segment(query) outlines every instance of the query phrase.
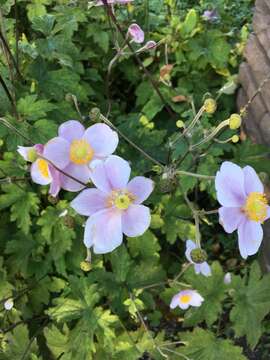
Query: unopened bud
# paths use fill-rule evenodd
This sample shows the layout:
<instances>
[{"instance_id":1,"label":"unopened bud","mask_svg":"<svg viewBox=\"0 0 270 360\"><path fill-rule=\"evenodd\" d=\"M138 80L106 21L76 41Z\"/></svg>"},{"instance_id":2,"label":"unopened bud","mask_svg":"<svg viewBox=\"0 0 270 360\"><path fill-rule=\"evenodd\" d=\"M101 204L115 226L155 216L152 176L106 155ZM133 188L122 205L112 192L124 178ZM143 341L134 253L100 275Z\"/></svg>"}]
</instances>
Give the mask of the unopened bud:
<instances>
[{"instance_id":1,"label":"unopened bud","mask_svg":"<svg viewBox=\"0 0 270 360\"><path fill-rule=\"evenodd\" d=\"M151 40L149 41L145 44L145 48L149 50L155 48L157 45L158 44L154 41Z\"/></svg>"},{"instance_id":2,"label":"unopened bud","mask_svg":"<svg viewBox=\"0 0 270 360\"><path fill-rule=\"evenodd\" d=\"M205 100L204 104L204 108L206 113L211 114L215 113L215 112L217 108L217 104L215 100L211 98L209 98Z\"/></svg>"},{"instance_id":3,"label":"unopened bud","mask_svg":"<svg viewBox=\"0 0 270 360\"><path fill-rule=\"evenodd\" d=\"M159 184L160 191L163 193L169 193L175 191L178 184L177 174L175 173L174 169L167 169L162 175Z\"/></svg>"},{"instance_id":4,"label":"unopened bud","mask_svg":"<svg viewBox=\"0 0 270 360\"><path fill-rule=\"evenodd\" d=\"M183 128L185 126L183 121L182 120L178 120L176 123L176 126L179 128Z\"/></svg>"},{"instance_id":5,"label":"unopened bud","mask_svg":"<svg viewBox=\"0 0 270 360\"><path fill-rule=\"evenodd\" d=\"M53 205L57 204L59 200L58 197L55 197L51 195L49 195L48 198L48 202L52 204Z\"/></svg>"},{"instance_id":6,"label":"unopened bud","mask_svg":"<svg viewBox=\"0 0 270 360\"><path fill-rule=\"evenodd\" d=\"M190 255L193 262L199 264L205 262L207 259L207 253L203 250L200 248L196 248L191 251Z\"/></svg>"},{"instance_id":7,"label":"unopened bud","mask_svg":"<svg viewBox=\"0 0 270 360\"><path fill-rule=\"evenodd\" d=\"M92 266L90 262L86 261L82 261L80 264L80 266L81 270L85 272L89 272L92 268Z\"/></svg>"},{"instance_id":8,"label":"unopened bud","mask_svg":"<svg viewBox=\"0 0 270 360\"><path fill-rule=\"evenodd\" d=\"M95 122L99 122L100 120L100 115L101 113L99 108L94 108L90 111L89 115L92 121Z\"/></svg>"},{"instance_id":9,"label":"unopened bud","mask_svg":"<svg viewBox=\"0 0 270 360\"><path fill-rule=\"evenodd\" d=\"M233 135L231 139L231 140L233 143L237 143L239 140L239 136L237 135Z\"/></svg>"},{"instance_id":10,"label":"unopened bud","mask_svg":"<svg viewBox=\"0 0 270 360\"><path fill-rule=\"evenodd\" d=\"M234 130L238 129L241 125L242 121L241 116L238 114L232 114L229 119L229 125L230 129Z\"/></svg>"},{"instance_id":11,"label":"unopened bud","mask_svg":"<svg viewBox=\"0 0 270 360\"><path fill-rule=\"evenodd\" d=\"M67 93L65 96L65 100L68 102L73 102L73 95L71 93Z\"/></svg>"},{"instance_id":12,"label":"unopened bud","mask_svg":"<svg viewBox=\"0 0 270 360\"><path fill-rule=\"evenodd\" d=\"M9 311L13 308L14 304L13 300L14 299L10 298L9 299L5 301L4 306L5 309Z\"/></svg>"}]
</instances>

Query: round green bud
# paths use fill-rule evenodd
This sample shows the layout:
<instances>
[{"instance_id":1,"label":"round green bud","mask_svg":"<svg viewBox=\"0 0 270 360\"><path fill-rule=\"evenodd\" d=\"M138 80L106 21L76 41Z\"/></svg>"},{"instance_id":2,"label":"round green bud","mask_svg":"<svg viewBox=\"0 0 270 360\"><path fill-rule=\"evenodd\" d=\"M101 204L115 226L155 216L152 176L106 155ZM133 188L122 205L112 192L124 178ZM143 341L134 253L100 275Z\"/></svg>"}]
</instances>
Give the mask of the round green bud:
<instances>
[{"instance_id":1,"label":"round green bud","mask_svg":"<svg viewBox=\"0 0 270 360\"><path fill-rule=\"evenodd\" d=\"M100 122L100 115L101 113L99 108L93 108L90 112L89 114L90 118L93 122Z\"/></svg>"},{"instance_id":2,"label":"round green bud","mask_svg":"<svg viewBox=\"0 0 270 360\"><path fill-rule=\"evenodd\" d=\"M92 266L90 262L88 261L82 261L80 264L80 266L81 270L85 272L89 272L92 268Z\"/></svg>"},{"instance_id":3,"label":"round green bud","mask_svg":"<svg viewBox=\"0 0 270 360\"><path fill-rule=\"evenodd\" d=\"M204 104L204 108L206 113L211 114L215 113L215 112L217 108L217 104L215 100L211 98L209 98L205 100Z\"/></svg>"},{"instance_id":4,"label":"round green bud","mask_svg":"<svg viewBox=\"0 0 270 360\"><path fill-rule=\"evenodd\" d=\"M238 114L232 114L229 119L229 125L230 129L234 130L238 129L241 125L242 121L241 116Z\"/></svg>"},{"instance_id":5,"label":"round green bud","mask_svg":"<svg viewBox=\"0 0 270 360\"><path fill-rule=\"evenodd\" d=\"M167 169L162 175L159 184L159 188L162 193L169 193L175 191L177 187L178 183L177 175L174 173L176 172L171 169Z\"/></svg>"},{"instance_id":6,"label":"round green bud","mask_svg":"<svg viewBox=\"0 0 270 360\"><path fill-rule=\"evenodd\" d=\"M47 197L49 203L51 203L53 205L57 204L59 200L58 197L55 197L51 195L48 195L48 199Z\"/></svg>"},{"instance_id":7,"label":"round green bud","mask_svg":"<svg viewBox=\"0 0 270 360\"><path fill-rule=\"evenodd\" d=\"M196 248L191 251L190 255L193 262L199 264L205 262L207 259L207 253L203 250L200 248Z\"/></svg>"},{"instance_id":8,"label":"round green bud","mask_svg":"<svg viewBox=\"0 0 270 360\"><path fill-rule=\"evenodd\" d=\"M231 139L231 140L233 143L237 143L239 140L239 136L237 135L233 135Z\"/></svg>"},{"instance_id":9,"label":"round green bud","mask_svg":"<svg viewBox=\"0 0 270 360\"><path fill-rule=\"evenodd\" d=\"M183 128L184 126L184 122L182 120L178 120L176 123L176 126L179 128Z\"/></svg>"}]
</instances>

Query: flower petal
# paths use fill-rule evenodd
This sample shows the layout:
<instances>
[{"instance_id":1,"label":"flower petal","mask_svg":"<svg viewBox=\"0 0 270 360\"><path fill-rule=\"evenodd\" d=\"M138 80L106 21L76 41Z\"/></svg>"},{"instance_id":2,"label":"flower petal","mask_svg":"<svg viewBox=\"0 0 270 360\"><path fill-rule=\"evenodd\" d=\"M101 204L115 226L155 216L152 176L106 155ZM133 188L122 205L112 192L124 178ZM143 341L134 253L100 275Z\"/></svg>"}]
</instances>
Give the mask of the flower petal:
<instances>
[{"instance_id":1,"label":"flower petal","mask_svg":"<svg viewBox=\"0 0 270 360\"><path fill-rule=\"evenodd\" d=\"M130 176L131 169L129 163L125 160L120 157L115 155L110 155L105 162L105 166L108 180L111 185L112 189L122 189L126 187Z\"/></svg>"},{"instance_id":2,"label":"flower petal","mask_svg":"<svg viewBox=\"0 0 270 360\"><path fill-rule=\"evenodd\" d=\"M123 212L122 219L122 223L123 233L128 236L131 237L141 236L148 228L150 226L151 218L150 212L149 208L148 208L143 205L131 205L127 210Z\"/></svg>"},{"instance_id":3,"label":"flower petal","mask_svg":"<svg viewBox=\"0 0 270 360\"><path fill-rule=\"evenodd\" d=\"M106 201L107 195L105 194L101 191L97 189L91 188L92 189L87 189L83 191L77 196L76 196L70 204L71 207L78 213L85 216L90 216L95 213L106 208Z\"/></svg>"},{"instance_id":4,"label":"flower petal","mask_svg":"<svg viewBox=\"0 0 270 360\"><path fill-rule=\"evenodd\" d=\"M41 185L46 185L50 183L51 183L52 179L51 173L50 172L49 165L45 160L41 159L37 159L31 166L31 175L33 182L34 182Z\"/></svg>"},{"instance_id":5,"label":"flower petal","mask_svg":"<svg viewBox=\"0 0 270 360\"><path fill-rule=\"evenodd\" d=\"M179 294L175 294L177 295L174 295L171 301L170 306L171 309L175 309L178 305L179 307Z\"/></svg>"},{"instance_id":6,"label":"flower petal","mask_svg":"<svg viewBox=\"0 0 270 360\"><path fill-rule=\"evenodd\" d=\"M232 207L243 206L246 197L244 189L244 174L242 170L239 166L227 161L222 164L220 171L217 172L215 180L215 185L217 193L217 198L220 204L224 206Z\"/></svg>"},{"instance_id":7,"label":"flower petal","mask_svg":"<svg viewBox=\"0 0 270 360\"><path fill-rule=\"evenodd\" d=\"M143 31L139 25L135 23L134 23L129 26L128 31L129 35L130 35L134 42L139 44L144 42L144 38L145 36Z\"/></svg>"},{"instance_id":8,"label":"flower petal","mask_svg":"<svg viewBox=\"0 0 270 360\"><path fill-rule=\"evenodd\" d=\"M222 207L220 208L219 209L219 220L224 229L227 233L231 233L236 230L240 223L245 220L246 217L239 207Z\"/></svg>"},{"instance_id":9,"label":"flower petal","mask_svg":"<svg viewBox=\"0 0 270 360\"><path fill-rule=\"evenodd\" d=\"M99 162L95 162L95 166L92 168L91 166L90 176L93 183L98 189L106 193L108 193L112 191L112 187L107 176L105 165L103 161L97 161Z\"/></svg>"},{"instance_id":10,"label":"flower petal","mask_svg":"<svg viewBox=\"0 0 270 360\"><path fill-rule=\"evenodd\" d=\"M141 176L137 176L130 181L127 186L127 190L136 197L134 203L139 204L141 203L149 197L154 188L154 182L151 180L145 177Z\"/></svg>"},{"instance_id":11,"label":"flower petal","mask_svg":"<svg viewBox=\"0 0 270 360\"><path fill-rule=\"evenodd\" d=\"M244 183L246 195L248 195L252 192L256 192L263 193L264 191L264 187L261 181L255 171L251 166L246 166L243 168L244 178Z\"/></svg>"},{"instance_id":12,"label":"flower petal","mask_svg":"<svg viewBox=\"0 0 270 360\"><path fill-rule=\"evenodd\" d=\"M200 264L194 264L194 267L196 274L201 274L205 276L210 276L211 274L211 269L208 263L206 262L204 262Z\"/></svg>"},{"instance_id":13,"label":"flower petal","mask_svg":"<svg viewBox=\"0 0 270 360\"><path fill-rule=\"evenodd\" d=\"M107 209L98 212L92 215L87 221L85 229L84 240L85 245L89 248L89 247L93 246L94 253L99 254L104 254L112 251L122 243L123 237L121 222L121 213L113 209Z\"/></svg>"},{"instance_id":14,"label":"flower petal","mask_svg":"<svg viewBox=\"0 0 270 360\"><path fill-rule=\"evenodd\" d=\"M192 297L190 301L190 305L195 306L193 307L197 307L201 306L201 305L204 300L204 298L196 291L192 291Z\"/></svg>"},{"instance_id":15,"label":"flower petal","mask_svg":"<svg viewBox=\"0 0 270 360\"><path fill-rule=\"evenodd\" d=\"M116 149L119 141L118 134L114 131L106 124L96 124L86 129L83 138L85 138L93 149L94 151L94 156L99 158L103 158L112 154Z\"/></svg>"},{"instance_id":16,"label":"flower petal","mask_svg":"<svg viewBox=\"0 0 270 360\"><path fill-rule=\"evenodd\" d=\"M69 164L63 171L68 174L86 184L89 181L90 177L90 169L86 166L88 165L83 165ZM68 177L61 173L61 187L67 191L76 192L81 190L86 187L82 184Z\"/></svg>"},{"instance_id":17,"label":"flower petal","mask_svg":"<svg viewBox=\"0 0 270 360\"><path fill-rule=\"evenodd\" d=\"M187 240L186 243L186 248L185 255L188 261L192 263L195 263L192 260L190 255L192 250L197 248L196 244L191 240Z\"/></svg>"},{"instance_id":18,"label":"flower petal","mask_svg":"<svg viewBox=\"0 0 270 360\"><path fill-rule=\"evenodd\" d=\"M245 260L248 256L253 255L257 252L261 244L263 237L263 231L262 227L260 223L248 220L244 220L240 225L238 229L238 239L240 254Z\"/></svg>"},{"instance_id":19,"label":"flower petal","mask_svg":"<svg viewBox=\"0 0 270 360\"><path fill-rule=\"evenodd\" d=\"M85 130L84 126L79 122L75 120L70 120L65 122L59 127L58 131L58 135L63 138L67 140L69 143L76 139L77 140L82 138L84 134Z\"/></svg>"},{"instance_id":20,"label":"flower petal","mask_svg":"<svg viewBox=\"0 0 270 360\"><path fill-rule=\"evenodd\" d=\"M56 170L53 166L49 165L49 169L52 177L51 186L50 184L49 194L50 194L54 197L56 197L58 194L61 188L60 173L60 172Z\"/></svg>"},{"instance_id":21,"label":"flower petal","mask_svg":"<svg viewBox=\"0 0 270 360\"><path fill-rule=\"evenodd\" d=\"M67 140L64 139L60 137L56 137L52 139L45 145L43 155L46 159L50 160L56 166L61 169L65 168L68 165L69 161L69 155L70 145Z\"/></svg>"}]
</instances>

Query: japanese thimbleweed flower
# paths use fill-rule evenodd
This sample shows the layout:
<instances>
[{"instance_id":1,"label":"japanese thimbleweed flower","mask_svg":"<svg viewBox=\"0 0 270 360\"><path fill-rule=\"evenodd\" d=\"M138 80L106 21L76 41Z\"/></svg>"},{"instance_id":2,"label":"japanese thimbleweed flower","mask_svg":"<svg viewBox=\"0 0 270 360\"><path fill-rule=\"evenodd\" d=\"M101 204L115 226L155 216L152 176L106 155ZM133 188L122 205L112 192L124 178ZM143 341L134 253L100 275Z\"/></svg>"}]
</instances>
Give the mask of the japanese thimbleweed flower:
<instances>
[{"instance_id":1,"label":"japanese thimbleweed flower","mask_svg":"<svg viewBox=\"0 0 270 360\"><path fill-rule=\"evenodd\" d=\"M89 181L91 172L90 167L95 160L104 159L115 151L118 144L118 136L116 132L112 130L107 125L98 123L91 126L85 130L84 126L79 122L74 120L70 120L60 125L58 132L58 136L49 141L46 147L46 157L68 174L84 183ZM84 188L84 186L78 182L62 174L60 176L62 188L69 191L78 191Z\"/></svg>"},{"instance_id":2,"label":"japanese thimbleweed flower","mask_svg":"<svg viewBox=\"0 0 270 360\"><path fill-rule=\"evenodd\" d=\"M171 301L170 306L171 309L175 309L177 306L183 310L185 310L189 308L189 306L198 307L200 307L204 299L197 291L193 290L183 290L181 291L175 295L173 297Z\"/></svg>"},{"instance_id":3,"label":"japanese thimbleweed flower","mask_svg":"<svg viewBox=\"0 0 270 360\"><path fill-rule=\"evenodd\" d=\"M147 199L153 190L153 181L144 177L138 176L129 181L130 174L131 170L128 162L118 156L112 155L107 158L104 162L98 162L92 171L91 176L91 180L97 188L93 188L84 190L71 202L71 207L81 215L90 216L86 223L84 235L84 243L87 248L93 247L94 253L101 254L111 252L122 243L123 237L123 233L130 237L134 237L142 235L149 227L151 218L149 208L143 205L142 202Z\"/></svg>"},{"instance_id":4,"label":"japanese thimbleweed flower","mask_svg":"<svg viewBox=\"0 0 270 360\"><path fill-rule=\"evenodd\" d=\"M128 33L131 37L134 42L139 44L144 42L144 33L142 29L141 29L139 25L134 23L135 24L131 24L128 29Z\"/></svg>"},{"instance_id":5,"label":"japanese thimbleweed flower","mask_svg":"<svg viewBox=\"0 0 270 360\"><path fill-rule=\"evenodd\" d=\"M211 274L211 269L207 262L205 260L204 252L192 241L187 239L186 244L186 250L185 255L187 259L190 263L194 264L194 269L196 273L197 274L201 274L200 273L205 276L210 276ZM195 256L193 255L194 251L198 251L198 250L202 253Z\"/></svg>"},{"instance_id":6,"label":"japanese thimbleweed flower","mask_svg":"<svg viewBox=\"0 0 270 360\"><path fill-rule=\"evenodd\" d=\"M31 171L31 177L34 182L40 185L46 185L50 184L49 192L52 196L56 197L61 188L60 179L60 171L56 170L54 166L44 159L43 156L46 158L47 148L47 143L44 147L42 144L36 144L35 146L29 147L18 146L18 150L19 154L27 161L32 163L30 173Z\"/></svg>"},{"instance_id":7,"label":"japanese thimbleweed flower","mask_svg":"<svg viewBox=\"0 0 270 360\"><path fill-rule=\"evenodd\" d=\"M217 193L217 199L222 206L219 211L220 222L226 232L231 233L237 229L238 231L238 242L241 256L245 259L250 255L255 254L259 249L263 236L262 223L269 218L270 214L269 208L265 194L263 185L253 168L247 165L242 169L237 165L230 162L224 162L216 175L215 181L215 185Z\"/></svg>"}]
</instances>

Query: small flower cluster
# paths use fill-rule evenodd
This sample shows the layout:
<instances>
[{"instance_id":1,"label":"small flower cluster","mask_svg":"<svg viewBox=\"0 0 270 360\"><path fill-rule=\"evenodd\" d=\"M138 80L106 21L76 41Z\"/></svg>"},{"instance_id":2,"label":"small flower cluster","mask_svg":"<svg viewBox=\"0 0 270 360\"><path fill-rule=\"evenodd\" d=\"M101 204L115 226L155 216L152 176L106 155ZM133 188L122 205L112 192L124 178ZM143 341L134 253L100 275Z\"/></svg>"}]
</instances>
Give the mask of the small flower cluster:
<instances>
[{"instance_id":1,"label":"small flower cluster","mask_svg":"<svg viewBox=\"0 0 270 360\"><path fill-rule=\"evenodd\" d=\"M26 161L31 162L31 175L33 182L42 185L50 184L49 193L54 196L58 194L61 188L68 191L75 192L83 190L70 204L79 214L89 217L85 227L84 242L87 248L93 247L94 253L103 254L112 251L122 243L123 235L134 237L142 235L150 225L151 218L149 208L141 204L148 198L154 187L153 181L140 175L129 181L131 170L129 163L120 157L112 154L116 149L119 141L117 133L105 124L95 124L86 129L77 121L71 120L64 123L59 127L58 136L52 139L45 145L38 144L31 147L18 146L18 151ZM96 187L85 189L90 180Z\"/></svg>"}]
</instances>

